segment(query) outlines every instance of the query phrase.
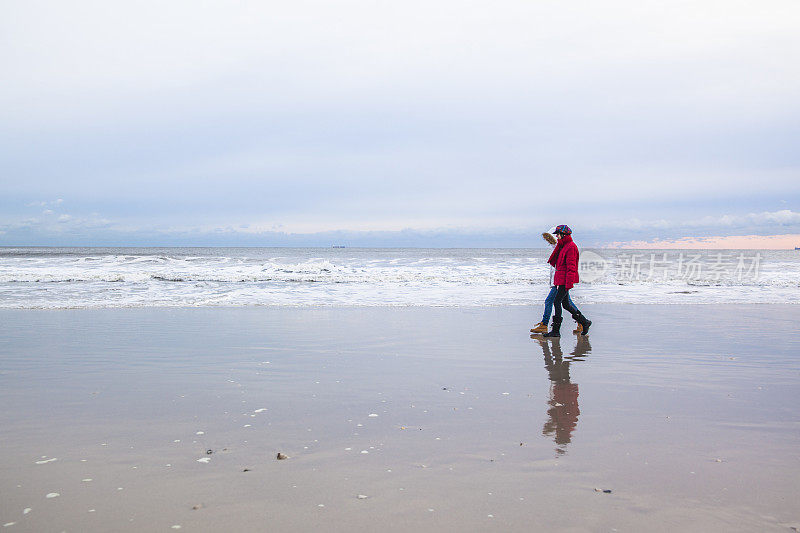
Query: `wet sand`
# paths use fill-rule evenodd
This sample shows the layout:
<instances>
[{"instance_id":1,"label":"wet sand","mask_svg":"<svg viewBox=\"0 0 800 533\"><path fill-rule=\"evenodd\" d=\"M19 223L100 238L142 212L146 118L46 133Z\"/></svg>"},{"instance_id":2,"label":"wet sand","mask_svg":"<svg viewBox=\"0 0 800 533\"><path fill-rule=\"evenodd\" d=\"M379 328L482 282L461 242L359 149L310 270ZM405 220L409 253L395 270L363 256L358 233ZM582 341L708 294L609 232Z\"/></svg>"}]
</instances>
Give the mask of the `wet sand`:
<instances>
[{"instance_id":1,"label":"wet sand","mask_svg":"<svg viewBox=\"0 0 800 533\"><path fill-rule=\"evenodd\" d=\"M586 305L583 310L595 323L587 340L575 337L568 319L560 341L529 338L528 329L538 320L541 308L329 308L133 309L53 311L0 310L0 524L6 531L202 531L787 531L800 526L800 341L800 307L749 305L692 306ZM290 458L276 461L278 451Z\"/></svg>"}]
</instances>

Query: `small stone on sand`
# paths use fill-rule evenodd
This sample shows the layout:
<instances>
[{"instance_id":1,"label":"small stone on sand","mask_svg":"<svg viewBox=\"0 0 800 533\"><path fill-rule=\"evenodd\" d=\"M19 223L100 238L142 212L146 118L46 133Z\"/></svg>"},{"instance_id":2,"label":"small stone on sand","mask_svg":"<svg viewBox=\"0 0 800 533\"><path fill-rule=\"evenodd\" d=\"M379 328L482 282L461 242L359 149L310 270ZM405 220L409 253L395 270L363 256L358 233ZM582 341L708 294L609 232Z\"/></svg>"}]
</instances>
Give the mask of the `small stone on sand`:
<instances>
[{"instance_id":1,"label":"small stone on sand","mask_svg":"<svg viewBox=\"0 0 800 533\"><path fill-rule=\"evenodd\" d=\"M375 413L372 413L368 415L368 417L373 418L378 417L379 415Z\"/></svg>"},{"instance_id":2,"label":"small stone on sand","mask_svg":"<svg viewBox=\"0 0 800 533\"><path fill-rule=\"evenodd\" d=\"M25 515L31 512L32 509L30 508L26 508L24 509L23 510L23 514Z\"/></svg>"},{"instance_id":3,"label":"small stone on sand","mask_svg":"<svg viewBox=\"0 0 800 533\"><path fill-rule=\"evenodd\" d=\"M284 460L289 458L288 456L280 452L278 452L276 458L278 460Z\"/></svg>"},{"instance_id":4,"label":"small stone on sand","mask_svg":"<svg viewBox=\"0 0 800 533\"><path fill-rule=\"evenodd\" d=\"M210 462L210 458L205 457L205 458L196 459L198 460L196 461L202 463L206 464Z\"/></svg>"},{"instance_id":5,"label":"small stone on sand","mask_svg":"<svg viewBox=\"0 0 800 533\"><path fill-rule=\"evenodd\" d=\"M368 497L368 496L361 494L360 494L356 497L359 499L367 499Z\"/></svg>"},{"instance_id":6,"label":"small stone on sand","mask_svg":"<svg viewBox=\"0 0 800 533\"><path fill-rule=\"evenodd\" d=\"M55 498L60 496L60 494L58 493L52 492L54 493L48 493L45 497L49 499Z\"/></svg>"}]
</instances>

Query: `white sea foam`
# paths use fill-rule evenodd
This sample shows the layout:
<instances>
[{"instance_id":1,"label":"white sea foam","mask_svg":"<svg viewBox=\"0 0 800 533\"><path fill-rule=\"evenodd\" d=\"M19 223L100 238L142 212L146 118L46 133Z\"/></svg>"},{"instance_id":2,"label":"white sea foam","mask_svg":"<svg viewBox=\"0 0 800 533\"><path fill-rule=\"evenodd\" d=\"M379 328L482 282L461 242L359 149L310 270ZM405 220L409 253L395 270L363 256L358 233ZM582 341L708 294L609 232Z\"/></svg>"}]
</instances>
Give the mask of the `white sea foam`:
<instances>
[{"instance_id":1,"label":"white sea foam","mask_svg":"<svg viewBox=\"0 0 800 533\"><path fill-rule=\"evenodd\" d=\"M453 250L411 249L158 249L128 248L102 249L0 248L0 308L90 308L168 306L378 306L448 306L539 305L548 291L549 267L545 262L550 250L457 249ZM800 303L800 252L788 251L632 251L594 250L599 268L582 271L589 283L580 283L571 294L576 303L740 303L745 302Z\"/></svg>"}]
</instances>

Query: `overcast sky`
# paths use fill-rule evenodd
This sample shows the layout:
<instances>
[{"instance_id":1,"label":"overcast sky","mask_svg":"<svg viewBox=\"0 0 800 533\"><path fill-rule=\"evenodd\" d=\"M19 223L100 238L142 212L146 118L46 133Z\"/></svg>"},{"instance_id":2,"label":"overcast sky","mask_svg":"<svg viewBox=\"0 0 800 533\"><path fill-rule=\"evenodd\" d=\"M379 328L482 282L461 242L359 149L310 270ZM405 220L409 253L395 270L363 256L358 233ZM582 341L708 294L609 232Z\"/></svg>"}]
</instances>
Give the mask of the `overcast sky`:
<instances>
[{"instance_id":1,"label":"overcast sky","mask_svg":"<svg viewBox=\"0 0 800 533\"><path fill-rule=\"evenodd\" d=\"M458 246L527 246L541 230L565 222L590 245L702 237L800 234L800 3L795 0L727 1L403 1L51 2L3 0L0 11L0 245L314 244Z\"/></svg>"}]
</instances>

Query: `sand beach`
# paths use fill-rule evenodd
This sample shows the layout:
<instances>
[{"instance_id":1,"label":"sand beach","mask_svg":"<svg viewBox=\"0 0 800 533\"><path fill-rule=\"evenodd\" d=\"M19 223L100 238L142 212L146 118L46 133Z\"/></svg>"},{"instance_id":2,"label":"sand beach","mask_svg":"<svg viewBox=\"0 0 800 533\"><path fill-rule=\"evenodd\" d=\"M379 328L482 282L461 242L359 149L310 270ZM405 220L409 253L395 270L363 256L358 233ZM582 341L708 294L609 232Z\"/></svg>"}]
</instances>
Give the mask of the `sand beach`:
<instances>
[{"instance_id":1,"label":"sand beach","mask_svg":"<svg viewBox=\"0 0 800 533\"><path fill-rule=\"evenodd\" d=\"M566 332L560 340L532 339L527 329L538 320L539 307L177 308L46 310L0 310L0 426L0 523L9 531L703 531L788 531L800 525L800 420L795 402L800 388L799 308L791 305L596 305L583 306L595 324L587 339Z\"/></svg>"}]
</instances>

